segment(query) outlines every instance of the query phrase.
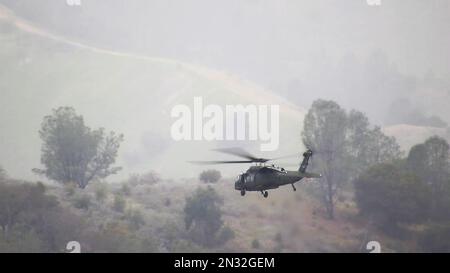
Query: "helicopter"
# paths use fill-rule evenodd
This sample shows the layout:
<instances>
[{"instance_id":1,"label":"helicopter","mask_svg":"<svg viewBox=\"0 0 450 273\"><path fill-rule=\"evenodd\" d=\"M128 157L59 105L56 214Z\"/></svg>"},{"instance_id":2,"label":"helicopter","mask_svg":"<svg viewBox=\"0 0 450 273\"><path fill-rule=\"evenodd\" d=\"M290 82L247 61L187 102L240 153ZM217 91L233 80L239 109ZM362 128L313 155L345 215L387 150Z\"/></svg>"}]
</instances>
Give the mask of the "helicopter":
<instances>
[{"instance_id":1,"label":"helicopter","mask_svg":"<svg viewBox=\"0 0 450 273\"><path fill-rule=\"evenodd\" d=\"M240 191L242 197L245 195L247 191L260 191L262 195L266 198L268 197L268 190L277 188L281 186L290 184L295 192L296 190L295 183L305 178L319 178L323 176L321 174L306 172L309 161L312 157L313 153L311 149L307 149L303 154L303 160L300 165L298 170L293 171L289 171L284 168L273 165L275 164L267 165L266 162L287 157L282 157L270 159L256 157L241 148L227 148L225 149L214 149L217 151L245 158L247 160L223 161L191 161L191 163L198 164L228 164L251 163L256 163L256 165L252 166L246 171L238 176L234 186L235 190Z\"/></svg>"}]
</instances>

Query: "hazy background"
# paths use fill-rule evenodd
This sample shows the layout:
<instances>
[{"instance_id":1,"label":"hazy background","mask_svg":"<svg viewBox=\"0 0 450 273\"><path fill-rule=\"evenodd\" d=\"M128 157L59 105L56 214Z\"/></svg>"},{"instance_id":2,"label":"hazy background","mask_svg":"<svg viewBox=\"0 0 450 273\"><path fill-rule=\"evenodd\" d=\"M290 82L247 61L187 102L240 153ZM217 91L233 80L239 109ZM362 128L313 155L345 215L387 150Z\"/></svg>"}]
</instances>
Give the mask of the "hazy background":
<instances>
[{"instance_id":1,"label":"hazy background","mask_svg":"<svg viewBox=\"0 0 450 273\"><path fill-rule=\"evenodd\" d=\"M444 134L446 125L450 120L449 105L450 37L449 2L445 0L423 1L416 0L382 1L381 6L370 6L363 0L337 1L269 1L257 0L235 1L167 1L81 0L81 6L71 6L64 0L0 0L1 46L0 91L2 95L0 128L2 132L0 163L11 174L18 177L32 177L30 169L39 164L40 141L37 134L42 117L60 105L73 105L92 127L102 127L126 134L119 161L125 168L123 175L153 169L173 177L197 175L198 170L184 162L193 159L218 159L208 150L222 143L188 142L174 143L168 134L171 123L170 110L177 102L192 105L194 95L204 96L206 103L231 104L281 104L281 144L276 156L303 149L300 140L301 121L306 110L314 99L322 98L335 100L344 107L363 110L374 123L381 125L388 134L395 135L405 149L433 134ZM231 143L257 152L258 143ZM224 167L224 174L233 175L243 167Z\"/></svg>"}]
</instances>

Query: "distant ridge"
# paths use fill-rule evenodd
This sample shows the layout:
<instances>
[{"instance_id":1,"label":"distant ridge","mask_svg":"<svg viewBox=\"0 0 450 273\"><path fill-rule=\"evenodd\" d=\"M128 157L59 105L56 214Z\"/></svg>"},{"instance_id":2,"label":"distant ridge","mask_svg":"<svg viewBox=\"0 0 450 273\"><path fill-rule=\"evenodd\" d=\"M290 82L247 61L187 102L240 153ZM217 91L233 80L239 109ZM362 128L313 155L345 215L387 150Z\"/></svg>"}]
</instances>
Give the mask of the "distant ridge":
<instances>
[{"instance_id":1,"label":"distant ridge","mask_svg":"<svg viewBox=\"0 0 450 273\"><path fill-rule=\"evenodd\" d=\"M406 124L400 124L396 125L388 126L383 128L384 134L395 137L397 141L401 147L403 151L408 152L412 146L424 142L428 138L435 135L448 139L447 129L445 128L430 127L410 125Z\"/></svg>"}]
</instances>

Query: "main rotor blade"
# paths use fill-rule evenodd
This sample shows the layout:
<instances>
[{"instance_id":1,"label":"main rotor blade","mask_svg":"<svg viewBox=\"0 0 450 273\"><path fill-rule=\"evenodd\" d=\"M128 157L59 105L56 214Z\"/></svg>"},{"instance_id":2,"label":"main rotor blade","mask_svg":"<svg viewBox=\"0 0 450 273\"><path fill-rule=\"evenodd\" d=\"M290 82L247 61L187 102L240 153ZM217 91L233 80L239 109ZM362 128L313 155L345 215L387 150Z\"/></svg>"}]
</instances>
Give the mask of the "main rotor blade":
<instances>
[{"instance_id":1,"label":"main rotor blade","mask_svg":"<svg viewBox=\"0 0 450 273\"><path fill-rule=\"evenodd\" d=\"M232 147L234 148L213 149L216 151L241 157L245 158L254 162L264 163L270 161L282 159L296 157L300 155L297 153L289 155L273 158L269 159L265 158L259 158L251 154L245 150L241 148L237 147Z\"/></svg>"},{"instance_id":2,"label":"main rotor blade","mask_svg":"<svg viewBox=\"0 0 450 273\"><path fill-rule=\"evenodd\" d=\"M190 163L202 165L206 165L223 164L229 164L246 163L252 163L255 161L251 160L247 160L249 161L187 161Z\"/></svg>"},{"instance_id":3,"label":"main rotor blade","mask_svg":"<svg viewBox=\"0 0 450 273\"><path fill-rule=\"evenodd\" d=\"M241 148L233 147L235 148L231 148L213 149L216 151L220 152L237 156L248 159L253 161L258 160L260 159L258 158Z\"/></svg>"}]
</instances>

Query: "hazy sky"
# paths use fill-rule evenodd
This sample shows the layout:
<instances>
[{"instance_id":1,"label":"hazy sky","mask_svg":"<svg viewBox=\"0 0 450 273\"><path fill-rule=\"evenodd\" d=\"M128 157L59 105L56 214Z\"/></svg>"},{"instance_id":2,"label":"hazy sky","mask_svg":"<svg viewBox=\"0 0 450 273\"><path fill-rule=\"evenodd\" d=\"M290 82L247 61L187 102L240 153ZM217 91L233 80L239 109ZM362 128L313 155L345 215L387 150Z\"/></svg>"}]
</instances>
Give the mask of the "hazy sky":
<instances>
[{"instance_id":1,"label":"hazy sky","mask_svg":"<svg viewBox=\"0 0 450 273\"><path fill-rule=\"evenodd\" d=\"M430 69L443 76L448 76L450 39L450 2L446 0L423 1L419 0L382 0L381 6L369 6L365 0L350 0L346 1L330 0L309 1L239 0L224 1L192 0L186 1L166 0L162 1L84 0L79 7L66 5L65 0L44 0L37 2L25 0L1 0L20 13L64 34L77 36L101 44L139 50L153 54L177 55L197 61L209 61L218 65L240 65L242 70L252 69L244 65L261 64L267 61L269 65L287 66L291 63L310 65L307 61L311 58L338 60L348 54L365 56L375 50L384 50L403 73L422 74Z\"/></svg>"},{"instance_id":2,"label":"hazy sky","mask_svg":"<svg viewBox=\"0 0 450 273\"><path fill-rule=\"evenodd\" d=\"M65 0L44 0L37 2L22 0L1 0L22 15L59 34L102 47L148 55L178 59L225 71L253 81L288 97L305 107L309 106L313 99L324 97L336 100L345 106L364 109L369 108L374 104L358 103L360 97L381 92L371 85L363 83L382 81L389 75L391 83L384 83L382 96L390 96L377 107L384 107L394 100L405 96L406 89L419 88L413 80L420 79L429 74L445 79L449 79L450 63L450 2L446 0L423 1L419 0L382 0L380 6L369 6L365 0L350 0L346 1L330 0L307 1L281 0L237 0L225 1L193 0L185 1L167 0L151 1L97 0L81 1L81 6L68 6ZM377 109L367 109L368 113L379 122L383 121L384 116L377 116ZM350 74L343 80L342 73Z\"/></svg>"}]
</instances>

